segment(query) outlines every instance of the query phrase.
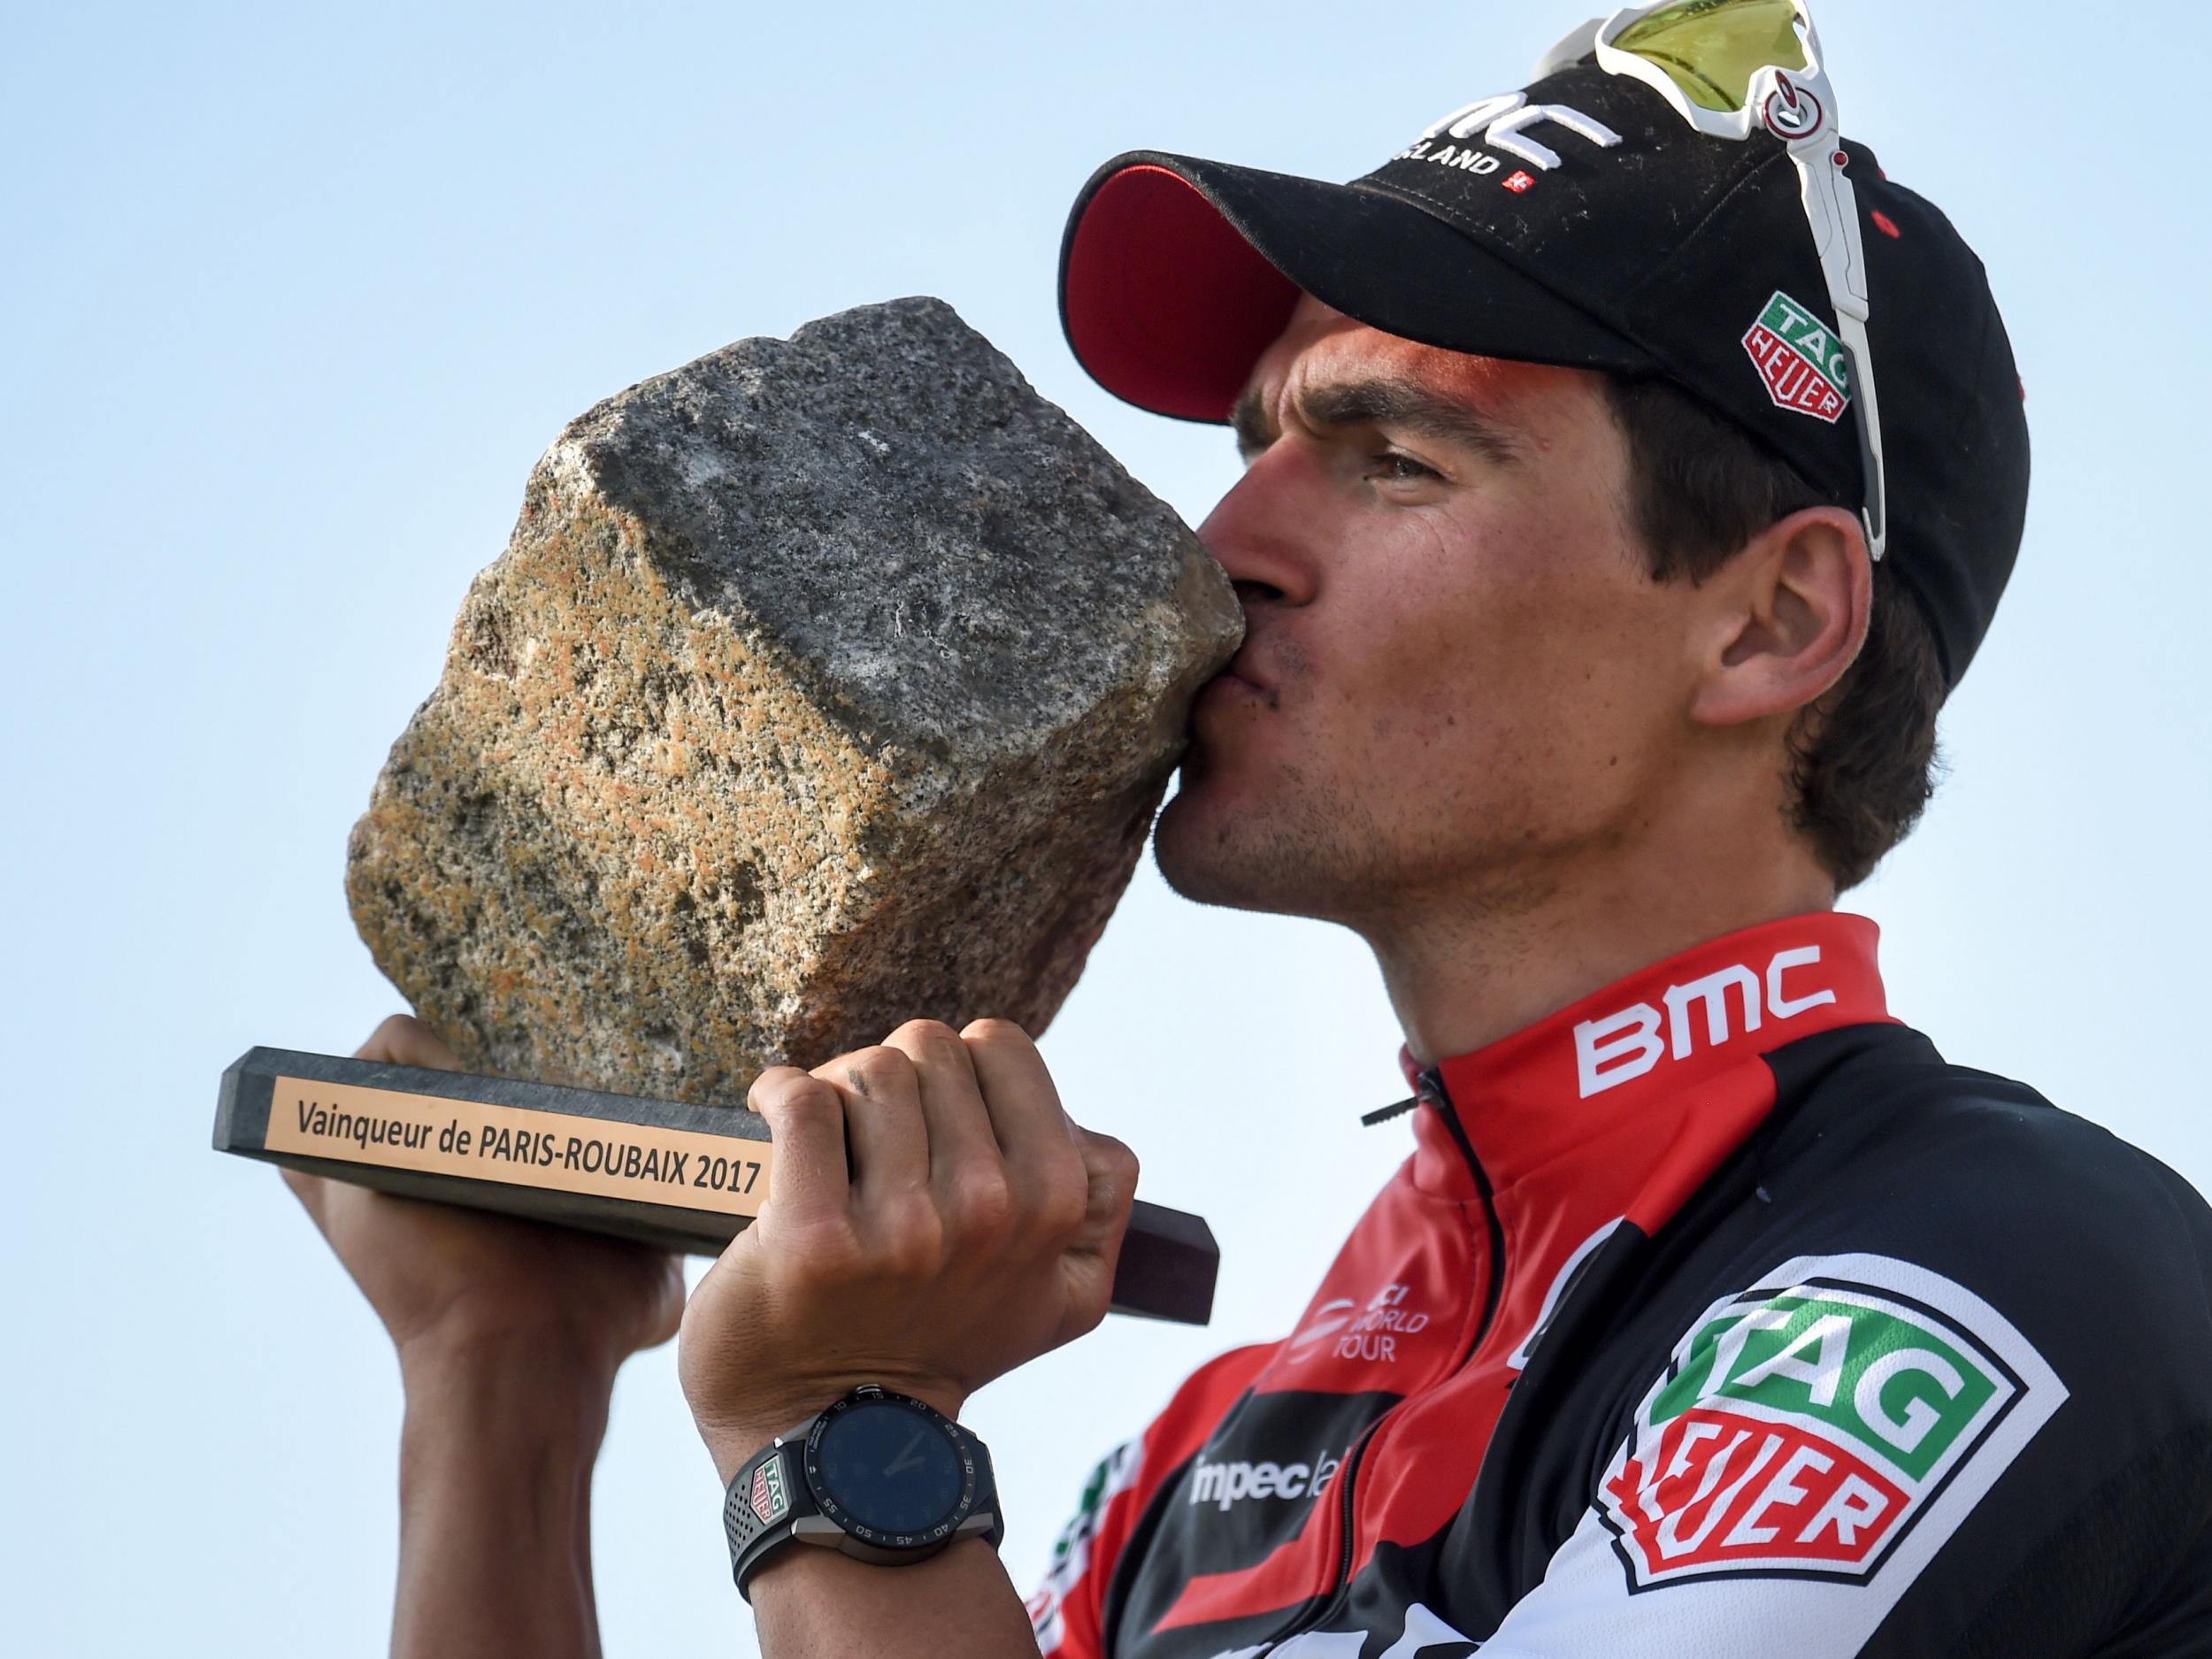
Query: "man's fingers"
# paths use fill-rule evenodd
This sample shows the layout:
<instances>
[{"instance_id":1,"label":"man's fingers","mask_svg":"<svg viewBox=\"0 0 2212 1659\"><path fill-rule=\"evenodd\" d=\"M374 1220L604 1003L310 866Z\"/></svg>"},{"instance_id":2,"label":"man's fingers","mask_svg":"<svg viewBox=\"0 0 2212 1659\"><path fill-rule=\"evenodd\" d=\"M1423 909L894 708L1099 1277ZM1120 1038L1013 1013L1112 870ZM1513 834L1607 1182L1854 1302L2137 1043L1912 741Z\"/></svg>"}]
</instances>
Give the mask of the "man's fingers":
<instances>
[{"instance_id":1,"label":"man's fingers","mask_svg":"<svg viewBox=\"0 0 2212 1659\"><path fill-rule=\"evenodd\" d=\"M412 1015L395 1014L384 1019L353 1056L394 1064L404 1064L446 1071L462 1070L459 1060L449 1045L428 1025Z\"/></svg>"},{"instance_id":2,"label":"man's fingers","mask_svg":"<svg viewBox=\"0 0 2212 1659\"><path fill-rule=\"evenodd\" d=\"M1110 1303L1115 1274L1130 1215L1138 1174L1137 1159L1127 1147L1113 1138L1079 1128L1073 1132L1081 1151L1087 1185L1086 1206L1079 1230L1060 1258L1069 1296L1056 1342L1070 1341L1095 1327Z\"/></svg>"},{"instance_id":3,"label":"man's fingers","mask_svg":"<svg viewBox=\"0 0 2212 1659\"><path fill-rule=\"evenodd\" d=\"M903 1025L886 1042L908 1056L913 1064L928 1141L929 1177L933 1187L955 1210L1002 1206L1005 1175L1000 1148L980 1090L968 1046L956 1033L940 1022L918 1020Z\"/></svg>"},{"instance_id":4,"label":"man's fingers","mask_svg":"<svg viewBox=\"0 0 2212 1659\"><path fill-rule=\"evenodd\" d=\"M1071 1144L1071 1130L1048 1070L1033 1043L1018 1025L1002 1019L983 1019L970 1023L962 1032L997 1142L1010 1161L1056 1156Z\"/></svg>"},{"instance_id":5,"label":"man's fingers","mask_svg":"<svg viewBox=\"0 0 2212 1659\"><path fill-rule=\"evenodd\" d=\"M833 1085L844 1097L844 1119L855 1197L864 1209L878 1195L922 1192L929 1179L929 1149L914 1066L908 1056L893 1047L880 1046L843 1056L812 1073Z\"/></svg>"},{"instance_id":6,"label":"man's fingers","mask_svg":"<svg viewBox=\"0 0 2212 1659\"><path fill-rule=\"evenodd\" d=\"M1140 1172L1139 1162L1131 1148L1115 1138L1077 1127L1075 1133L1082 1153L1087 1184L1084 1241L1118 1240L1127 1222Z\"/></svg>"},{"instance_id":7,"label":"man's fingers","mask_svg":"<svg viewBox=\"0 0 2212 1659\"><path fill-rule=\"evenodd\" d=\"M973 1022L963 1031L995 1136L1002 1150L1017 1204L1025 1219L1043 1236L1065 1239L1081 1225L1087 1208L1086 1177L1073 1127L1064 1112L1048 1070L1031 1039L1011 1022L993 1019Z\"/></svg>"},{"instance_id":8,"label":"man's fingers","mask_svg":"<svg viewBox=\"0 0 2212 1659\"><path fill-rule=\"evenodd\" d=\"M774 1149L768 1201L789 1223L819 1223L824 1217L844 1215L849 1198L843 1102L836 1087L797 1068L782 1066L765 1071L750 1087L748 1104L770 1123Z\"/></svg>"}]
</instances>

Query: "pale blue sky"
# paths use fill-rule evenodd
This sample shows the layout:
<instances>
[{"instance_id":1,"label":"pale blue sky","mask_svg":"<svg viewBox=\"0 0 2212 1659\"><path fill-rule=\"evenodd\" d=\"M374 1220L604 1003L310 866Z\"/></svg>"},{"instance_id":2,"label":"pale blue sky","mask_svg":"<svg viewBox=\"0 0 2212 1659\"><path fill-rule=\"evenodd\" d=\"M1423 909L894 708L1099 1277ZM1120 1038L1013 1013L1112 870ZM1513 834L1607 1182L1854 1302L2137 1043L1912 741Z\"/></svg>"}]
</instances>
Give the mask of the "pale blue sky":
<instances>
[{"instance_id":1,"label":"pale blue sky","mask_svg":"<svg viewBox=\"0 0 2212 1659\"><path fill-rule=\"evenodd\" d=\"M18 7L0 66L0 463L8 626L0 1002L18 1094L4 1221L11 1306L0 1579L11 1654L367 1655L382 1650L394 1544L395 1370L380 1333L272 1174L205 1150L218 1073L254 1042L345 1053L398 1002L354 937L342 895L342 844L389 743L435 677L468 579L502 547L530 463L567 419L608 393L734 339L897 294L941 294L1194 522L1233 474L1227 438L1124 410L1084 380L1058 336L1052 275L1064 209L1094 165L1122 148L1156 145L1341 179L1369 170L1439 112L1505 88L1581 11L1531 6L1193 5L1079 6ZM2208 243L2201 88L2162 68L2205 61L2203 8L2142 3L2108 48L2071 5L1819 0L1847 127L1949 212L1990 266L2029 388L2037 480L2020 575L1946 726L1954 773L1924 828L1855 902L1884 923L1893 1005L1962 1062L2024 1077L2212 1187L2206 1094L2207 562L2201 550ZM1088 1463L1218 1346L1281 1332L1405 1140L1404 1124L1361 1131L1356 1113L1394 1097L1396 1033L1357 943L1317 926L1195 910L1145 873L1046 1046L1072 1110L1139 1148L1150 1197L1208 1213L1226 1249L1217 1325L1200 1333L1119 1322L980 1396L971 1416L999 1455L1017 1579L1030 1582ZM717 1527L717 1492L661 1353L625 1374L597 1494L601 1605L611 1654L751 1652Z\"/></svg>"}]
</instances>

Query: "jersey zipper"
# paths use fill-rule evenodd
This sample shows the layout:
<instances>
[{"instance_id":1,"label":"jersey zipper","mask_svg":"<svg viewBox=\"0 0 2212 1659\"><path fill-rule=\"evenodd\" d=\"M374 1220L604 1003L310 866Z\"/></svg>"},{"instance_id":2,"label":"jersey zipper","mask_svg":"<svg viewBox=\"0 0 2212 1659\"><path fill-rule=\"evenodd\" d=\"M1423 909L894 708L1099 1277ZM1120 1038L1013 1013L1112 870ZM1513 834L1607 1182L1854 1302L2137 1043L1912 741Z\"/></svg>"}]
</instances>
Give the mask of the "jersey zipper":
<instances>
[{"instance_id":1,"label":"jersey zipper","mask_svg":"<svg viewBox=\"0 0 2212 1659\"><path fill-rule=\"evenodd\" d=\"M1504 1238L1490 1182L1435 1067L1419 1072L1415 1102L1438 1111L1464 1158L1478 1191L1487 1227L1489 1244L1489 1273L1482 1310L1469 1345L1449 1375L1462 1372L1480 1348L1496 1316L1505 1282ZM1338 1477L1340 1532L1339 1561L1329 1596L1315 1611L1271 1635L1260 1645L1263 1652L1303 1632L1313 1629L1337 1612L1348 1588L1355 1554L1355 1479L1368 1447L1394 1406L1371 1422L1347 1454Z\"/></svg>"},{"instance_id":2,"label":"jersey zipper","mask_svg":"<svg viewBox=\"0 0 2212 1659\"><path fill-rule=\"evenodd\" d=\"M1433 1067L1421 1071L1416 1096L1438 1112L1463 1156L1480 1197L1488 1233L1490 1271L1482 1315L1468 1348L1454 1371L1463 1370L1486 1337L1502 1297L1506 1272L1504 1236L1491 1183L1442 1081L1440 1072Z\"/></svg>"}]
</instances>

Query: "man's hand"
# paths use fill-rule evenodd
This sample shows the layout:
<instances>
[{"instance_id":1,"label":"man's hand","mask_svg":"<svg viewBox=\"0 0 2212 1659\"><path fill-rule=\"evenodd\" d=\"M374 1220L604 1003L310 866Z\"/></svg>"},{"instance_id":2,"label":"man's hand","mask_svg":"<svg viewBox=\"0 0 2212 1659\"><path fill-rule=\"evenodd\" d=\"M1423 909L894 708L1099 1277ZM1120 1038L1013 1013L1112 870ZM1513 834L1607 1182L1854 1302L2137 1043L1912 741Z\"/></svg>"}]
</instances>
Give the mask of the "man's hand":
<instances>
[{"instance_id":1,"label":"man's hand","mask_svg":"<svg viewBox=\"0 0 2212 1659\"><path fill-rule=\"evenodd\" d=\"M392 1644L394 1655L527 1655L533 1659L588 1659L599 1651L590 1571L588 1493L616 1370L630 1354L672 1335L682 1307L682 1279L673 1258L641 1246L481 1212L401 1198L288 1171L284 1176L385 1325L398 1351L407 1403L401 1448L401 1557ZM453 1053L417 1019L396 1015L379 1026L356 1057L444 1070L458 1069Z\"/></svg>"},{"instance_id":2,"label":"man's hand","mask_svg":"<svg viewBox=\"0 0 2212 1659\"><path fill-rule=\"evenodd\" d=\"M682 1276L674 1258L642 1246L489 1213L407 1199L288 1170L281 1173L382 1321L405 1363L433 1350L534 1344L611 1373L628 1355L665 1340L675 1333L683 1299ZM355 1057L449 1071L460 1069L452 1051L421 1020L395 1014L380 1024Z\"/></svg>"},{"instance_id":3,"label":"man's hand","mask_svg":"<svg viewBox=\"0 0 2212 1659\"><path fill-rule=\"evenodd\" d=\"M1137 1179L1136 1159L1123 1144L1071 1124L1033 1043L1013 1024L986 1019L957 1033L938 1022L910 1022L886 1041L806 1072L785 1066L762 1074L749 1102L772 1125L776 1152L767 1202L696 1287L682 1318L679 1371L696 1422L725 1482L759 1448L863 1381L876 1381L954 1415L981 1384L1093 1328L1104 1315Z\"/></svg>"}]
</instances>

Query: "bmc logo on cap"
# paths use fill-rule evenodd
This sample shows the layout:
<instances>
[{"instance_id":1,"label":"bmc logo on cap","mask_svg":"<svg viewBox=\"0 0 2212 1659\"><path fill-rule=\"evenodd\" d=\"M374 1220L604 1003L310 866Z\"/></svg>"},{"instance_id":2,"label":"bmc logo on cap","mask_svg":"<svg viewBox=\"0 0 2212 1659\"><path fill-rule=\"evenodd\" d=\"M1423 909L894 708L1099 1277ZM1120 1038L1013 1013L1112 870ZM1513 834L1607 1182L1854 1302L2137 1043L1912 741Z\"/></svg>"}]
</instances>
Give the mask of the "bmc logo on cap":
<instances>
[{"instance_id":1,"label":"bmc logo on cap","mask_svg":"<svg viewBox=\"0 0 2212 1659\"><path fill-rule=\"evenodd\" d=\"M1414 144L1394 158L1431 161L1480 174L1495 171L1500 165L1494 157L1484 156L1470 143L1463 150L1447 142L1440 150L1433 147L1440 137L1460 142L1477 140L1542 172L1562 166L1560 153L1530 135L1529 129L1540 123L1549 123L1604 149L1621 145L1622 136L1600 120L1570 106L1554 104L1531 104L1525 91L1484 97L1431 122ZM1508 186L1518 191L1531 183L1525 173L1516 173L1524 184Z\"/></svg>"},{"instance_id":2,"label":"bmc logo on cap","mask_svg":"<svg viewBox=\"0 0 2212 1659\"><path fill-rule=\"evenodd\" d=\"M1809 946L1778 952L1767 964L1763 977L1740 963L1664 991L1665 1014L1647 1002L1639 1002L1604 1018L1580 1022L1574 1028L1579 1092L1584 1099L1650 1072L1663 1057L1685 1059L1697 1043L1697 1027L1691 1018L1692 1007L1702 1004L1705 1044L1717 1048L1732 1039L1730 992L1735 992L1742 1011L1741 1032L1757 1031L1767 1016L1782 1021L1838 1001L1833 988L1803 989L1793 995L1783 981L1789 972L1817 965L1822 958L1819 946Z\"/></svg>"}]
</instances>

